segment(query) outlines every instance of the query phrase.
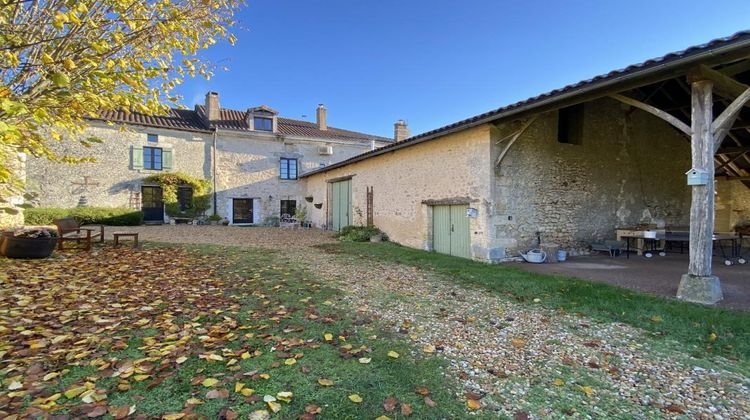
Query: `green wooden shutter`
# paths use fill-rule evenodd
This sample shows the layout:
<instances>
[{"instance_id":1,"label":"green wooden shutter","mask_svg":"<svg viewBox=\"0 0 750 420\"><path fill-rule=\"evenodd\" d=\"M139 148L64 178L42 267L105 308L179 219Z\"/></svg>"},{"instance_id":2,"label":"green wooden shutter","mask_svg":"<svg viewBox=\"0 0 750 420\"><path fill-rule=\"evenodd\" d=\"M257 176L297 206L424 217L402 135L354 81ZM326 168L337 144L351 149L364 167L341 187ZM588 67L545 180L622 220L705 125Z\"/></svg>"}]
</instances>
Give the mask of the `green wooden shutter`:
<instances>
[{"instance_id":1,"label":"green wooden shutter","mask_svg":"<svg viewBox=\"0 0 750 420\"><path fill-rule=\"evenodd\" d=\"M132 169L143 169L143 146L133 146L131 152L131 157Z\"/></svg>"},{"instance_id":2,"label":"green wooden shutter","mask_svg":"<svg viewBox=\"0 0 750 420\"><path fill-rule=\"evenodd\" d=\"M162 151L162 169L167 171L172 169L173 165L173 150L171 149L164 148Z\"/></svg>"}]
</instances>

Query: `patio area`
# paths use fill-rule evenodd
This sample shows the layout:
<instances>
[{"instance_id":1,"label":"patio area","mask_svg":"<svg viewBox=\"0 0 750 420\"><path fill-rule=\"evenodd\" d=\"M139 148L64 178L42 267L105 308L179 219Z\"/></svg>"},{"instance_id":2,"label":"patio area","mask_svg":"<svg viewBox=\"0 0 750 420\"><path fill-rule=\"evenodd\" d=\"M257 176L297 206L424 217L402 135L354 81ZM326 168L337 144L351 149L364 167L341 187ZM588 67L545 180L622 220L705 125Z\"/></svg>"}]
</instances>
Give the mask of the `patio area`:
<instances>
[{"instance_id":1,"label":"patio area","mask_svg":"<svg viewBox=\"0 0 750 420\"><path fill-rule=\"evenodd\" d=\"M562 263L541 264L515 263L512 266L536 273L553 274L575 277L637 290L671 298L675 298L681 275L687 272L688 262L688 254L669 254L663 257L657 255L651 258L633 255L628 259L623 255L613 258L603 255L573 257ZM750 264L726 266L722 257L715 256L713 262L713 273L720 278L724 299L716 306L750 311Z\"/></svg>"}]
</instances>

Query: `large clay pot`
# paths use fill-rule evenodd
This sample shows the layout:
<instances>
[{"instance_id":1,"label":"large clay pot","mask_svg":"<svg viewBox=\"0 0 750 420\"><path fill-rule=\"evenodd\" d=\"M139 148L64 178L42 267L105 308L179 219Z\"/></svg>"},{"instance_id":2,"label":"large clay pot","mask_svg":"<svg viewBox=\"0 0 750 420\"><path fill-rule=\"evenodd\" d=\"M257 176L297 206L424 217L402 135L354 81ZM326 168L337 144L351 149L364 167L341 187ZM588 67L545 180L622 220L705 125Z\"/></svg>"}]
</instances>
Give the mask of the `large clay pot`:
<instances>
[{"instance_id":1,"label":"large clay pot","mask_svg":"<svg viewBox=\"0 0 750 420\"><path fill-rule=\"evenodd\" d=\"M30 259L47 258L52 254L58 241L58 237L44 238L23 238L13 236L13 232L3 232L0 238L0 255L10 258L23 258Z\"/></svg>"}]
</instances>

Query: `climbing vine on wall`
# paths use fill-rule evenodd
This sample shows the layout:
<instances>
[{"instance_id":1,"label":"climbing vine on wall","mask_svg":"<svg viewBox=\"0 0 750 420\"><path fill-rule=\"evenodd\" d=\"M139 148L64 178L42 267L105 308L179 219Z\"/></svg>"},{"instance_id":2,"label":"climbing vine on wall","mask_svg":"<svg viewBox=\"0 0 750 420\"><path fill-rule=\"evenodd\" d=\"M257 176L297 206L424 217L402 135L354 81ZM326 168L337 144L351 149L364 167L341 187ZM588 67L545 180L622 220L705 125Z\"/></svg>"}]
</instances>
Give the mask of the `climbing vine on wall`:
<instances>
[{"instance_id":1,"label":"climbing vine on wall","mask_svg":"<svg viewBox=\"0 0 750 420\"><path fill-rule=\"evenodd\" d=\"M165 173L152 175L146 178L145 181L159 184L162 188L163 192L163 200L165 204L165 210L168 215L174 217L193 217L202 215L210 208L210 198L211 184L209 180L195 178L183 173L177 172L175 173ZM192 197L189 209L183 210L180 209L180 204L178 200L178 188L182 186L188 186L192 188Z\"/></svg>"}]
</instances>

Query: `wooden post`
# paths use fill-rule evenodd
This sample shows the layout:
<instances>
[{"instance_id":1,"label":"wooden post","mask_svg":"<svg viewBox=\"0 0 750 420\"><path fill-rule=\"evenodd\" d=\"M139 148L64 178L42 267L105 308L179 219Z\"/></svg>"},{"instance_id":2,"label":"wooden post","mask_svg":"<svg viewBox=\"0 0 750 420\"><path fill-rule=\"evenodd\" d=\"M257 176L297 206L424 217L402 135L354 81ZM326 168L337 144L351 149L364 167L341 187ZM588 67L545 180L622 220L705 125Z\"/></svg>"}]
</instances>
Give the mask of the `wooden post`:
<instances>
[{"instance_id":1,"label":"wooden post","mask_svg":"<svg viewBox=\"0 0 750 420\"><path fill-rule=\"evenodd\" d=\"M718 277L712 276L712 268L714 195L714 137L712 128L713 116L712 81L703 79L692 81L692 109L691 146L693 167L705 171L708 175L706 185L692 185L692 197L690 218L689 267L688 273L682 276L677 295L678 298L699 303L714 304L723 298Z\"/></svg>"},{"instance_id":2,"label":"wooden post","mask_svg":"<svg viewBox=\"0 0 750 420\"><path fill-rule=\"evenodd\" d=\"M713 121L712 100L712 81L704 80L692 83L692 134L691 138L692 160L693 167L704 170L708 173L708 181L706 185L700 185L692 186L692 198L690 220L690 253L689 274L697 276L711 276L713 220L714 194L714 159L713 140L711 125Z\"/></svg>"}]
</instances>

